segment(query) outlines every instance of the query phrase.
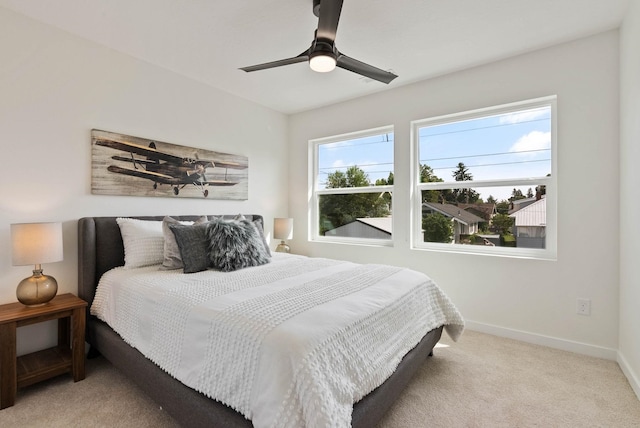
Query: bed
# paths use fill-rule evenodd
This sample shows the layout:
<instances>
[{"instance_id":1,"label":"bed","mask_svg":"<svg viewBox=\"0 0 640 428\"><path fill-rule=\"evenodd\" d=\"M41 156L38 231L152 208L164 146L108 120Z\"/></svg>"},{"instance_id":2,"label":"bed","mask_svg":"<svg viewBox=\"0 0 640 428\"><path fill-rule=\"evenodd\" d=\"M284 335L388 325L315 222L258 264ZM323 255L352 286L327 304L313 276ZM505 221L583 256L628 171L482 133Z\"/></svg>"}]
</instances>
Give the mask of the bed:
<instances>
[{"instance_id":1,"label":"bed","mask_svg":"<svg viewBox=\"0 0 640 428\"><path fill-rule=\"evenodd\" d=\"M209 397L210 393L201 393L178 380L126 341L104 321L89 313L87 320L87 330L86 339L90 346L90 356L100 354L133 381L179 423L184 426L195 427L250 427L254 425L242 413ZM449 316L449 322L438 325L420 335L416 345L406 353L390 376L352 405L351 419L352 427L370 427L375 426L409 382L414 374L425 362L440 338L444 327L455 340L461 334L464 322L455 309L447 308L455 313ZM79 276L78 292L80 297L89 303L88 308L93 307L97 286L104 274L124 265L125 253L121 232L115 217L87 217L79 220L78 226ZM180 222L196 221L203 216L171 216ZM144 217L130 217L140 220L161 222L166 216L148 216ZM247 215L248 220L261 224L263 218L258 215ZM274 260L281 262L280 255L274 255ZM238 216L219 216L227 220ZM308 419L304 424L309 425Z\"/></svg>"}]
</instances>

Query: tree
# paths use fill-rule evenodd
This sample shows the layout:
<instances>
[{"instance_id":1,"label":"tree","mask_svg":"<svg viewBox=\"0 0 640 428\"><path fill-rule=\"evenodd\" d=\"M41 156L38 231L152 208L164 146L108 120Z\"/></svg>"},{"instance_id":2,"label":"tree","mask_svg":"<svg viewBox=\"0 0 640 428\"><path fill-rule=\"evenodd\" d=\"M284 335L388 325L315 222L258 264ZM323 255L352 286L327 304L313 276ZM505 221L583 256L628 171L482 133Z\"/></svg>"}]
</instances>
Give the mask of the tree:
<instances>
[{"instance_id":1,"label":"tree","mask_svg":"<svg viewBox=\"0 0 640 428\"><path fill-rule=\"evenodd\" d=\"M534 194L531 187L527 191L527 198L533 198Z\"/></svg>"},{"instance_id":2,"label":"tree","mask_svg":"<svg viewBox=\"0 0 640 428\"><path fill-rule=\"evenodd\" d=\"M511 234L511 230L513 226L514 222L513 218L506 214L496 214L491 221L493 227L498 234L503 235Z\"/></svg>"},{"instance_id":3,"label":"tree","mask_svg":"<svg viewBox=\"0 0 640 428\"><path fill-rule=\"evenodd\" d=\"M393 172L390 172L388 178L386 179L380 179L376 180L375 184L376 186L387 185L393 185L394 183L394 176ZM390 192L383 192L380 196L385 200L389 207L390 209L392 205L392 196Z\"/></svg>"},{"instance_id":4,"label":"tree","mask_svg":"<svg viewBox=\"0 0 640 428\"><path fill-rule=\"evenodd\" d=\"M510 202L507 200L502 200L496 204L496 210L498 214L508 214L510 207Z\"/></svg>"},{"instance_id":5,"label":"tree","mask_svg":"<svg viewBox=\"0 0 640 428\"><path fill-rule=\"evenodd\" d=\"M339 188L350 187L347 183L347 177L345 173L341 171L336 171L329 174L327 178L327 182L326 187L329 188Z\"/></svg>"},{"instance_id":6,"label":"tree","mask_svg":"<svg viewBox=\"0 0 640 428\"><path fill-rule=\"evenodd\" d=\"M489 197L487 199L487 203L496 204L497 204L497 200L491 195L489 195Z\"/></svg>"},{"instance_id":7,"label":"tree","mask_svg":"<svg viewBox=\"0 0 640 428\"><path fill-rule=\"evenodd\" d=\"M469 188L464 189L452 189L454 199L453 203L476 203L479 198L479 193ZM472 181L473 177L466 166L461 162L459 162L456 170L453 171L452 175L456 181Z\"/></svg>"},{"instance_id":8,"label":"tree","mask_svg":"<svg viewBox=\"0 0 640 428\"><path fill-rule=\"evenodd\" d=\"M433 169L429 166L425 164L421 164L420 167L420 182L424 183L425 182L441 182L444 181L433 173Z\"/></svg>"},{"instance_id":9,"label":"tree","mask_svg":"<svg viewBox=\"0 0 640 428\"><path fill-rule=\"evenodd\" d=\"M375 184L376 186L383 185L393 185L394 183L394 176L393 172L390 172L388 178L386 179L380 179L376 180Z\"/></svg>"},{"instance_id":10,"label":"tree","mask_svg":"<svg viewBox=\"0 0 640 428\"><path fill-rule=\"evenodd\" d=\"M325 232L356 220L357 218L376 217L385 217L390 215L390 210L386 199L378 193L353 193L350 194L321 195L319 199L320 225L320 234L324 236ZM368 176L362 169L356 166L350 166L346 172L338 171L328 174L326 188L340 188L363 187L371 186Z\"/></svg>"},{"instance_id":11,"label":"tree","mask_svg":"<svg viewBox=\"0 0 640 428\"><path fill-rule=\"evenodd\" d=\"M515 188L512 190L512 194L510 198L509 197L509 201L513 201L523 199L527 198L523 195L523 194L521 190Z\"/></svg>"},{"instance_id":12,"label":"tree","mask_svg":"<svg viewBox=\"0 0 640 428\"><path fill-rule=\"evenodd\" d=\"M456 182L457 181L472 181L473 177L471 173L469 173L468 168L461 162L459 162L455 171L453 171L453 176Z\"/></svg>"},{"instance_id":13,"label":"tree","mask_svg":"<svg viewBox=\"0 0 640 428\"><path fill-rule=\"evenodd\" d=\"M356 165L355 165L348 168L346 172L336 171L328 175L326 188L364 187L371 185L367 174L360 168Z\"/></svg>"},{"instance_id":14,"label":"tree","mask_svg":"<svg viewBox=\"0 0 640 428\"><path fill-rule=\"evenodd\" d=\"M443 203L449 200L452 200L452 194L450 189L446 189L442 190L422 190L422 202ZM420 183L435 182L443 182L444 180L438 177L433 173L433 169L429 166L425 164L420 164Z\"/></svg>"},{"instance_id":15,"label":"tree","mask_svg":"<svg viewBox=\"0 0 640 428\"><path fill-rule=\"evenodd\" d=\"M453 230L451 220L442 214L440 213L433 213L427 214L423 217L422 225L424 232L424 242L431 242L450 243L453 235Z\"/></svg>"}]
</instances>

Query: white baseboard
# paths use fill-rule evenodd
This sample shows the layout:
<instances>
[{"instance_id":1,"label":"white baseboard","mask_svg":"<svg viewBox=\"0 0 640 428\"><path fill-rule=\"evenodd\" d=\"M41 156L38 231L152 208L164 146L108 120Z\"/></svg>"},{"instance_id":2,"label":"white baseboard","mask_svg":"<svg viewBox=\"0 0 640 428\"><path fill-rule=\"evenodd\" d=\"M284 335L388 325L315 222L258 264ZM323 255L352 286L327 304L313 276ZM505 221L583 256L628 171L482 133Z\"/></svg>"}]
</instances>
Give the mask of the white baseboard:
<instances>
[{"instance_id":1,"label":"white baseboard","mask_svg":"<svg viewBox=\"0 0 640 428\"><path fill-rule=\"evenodd\" d=\"M640 381L638 377L631 368L622 354L618 351L617 361L622 371L628 380L630 385L634 391L640 401Z\"/></svg>"},{"instance_id":2,"label":"white baseboard","mask_svg":"<svg viewBox=\"0 0 640 428\"><path fill-rule=\"evenodd\" d=\"M465 328L471 330L534 344L572 352L590 356L614 361L618 361L619 355L616 349L597 346L548 336L486 324L465 320ZM635 390L637 395L639 390Z\"/></svg>"}]
</instances>

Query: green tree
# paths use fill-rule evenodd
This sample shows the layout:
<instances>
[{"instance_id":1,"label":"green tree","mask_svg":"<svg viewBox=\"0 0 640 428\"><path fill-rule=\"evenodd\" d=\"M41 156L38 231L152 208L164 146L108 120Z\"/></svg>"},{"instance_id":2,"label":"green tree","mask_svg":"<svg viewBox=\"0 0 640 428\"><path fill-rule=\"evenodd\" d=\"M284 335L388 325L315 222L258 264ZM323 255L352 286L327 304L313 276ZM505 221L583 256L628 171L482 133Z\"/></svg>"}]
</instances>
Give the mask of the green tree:
<instances>
[{"instance_id":1,"label":"green tree","mask_svg":"<svg viewBox=\"0 0 640 428\"><path fill-rule=\"evenodd\" d=\"M422 190L422 202L443 203L447 202L448 200L453 199L452 194L450 189L443 190ZM433 169L429 166L425 164L420 164L420 183L435 182L443 182L444 180L440 178L433 173Z\"/></svg>"},{"instance_id":2,"label":"green tree","mask_svg":"<svg viewBox=\"0 0 640 428\"><path fill-rule=\"evenodd\" d=\"M507 200L502 200L496 204L496 210L498 214L508 214L510 207L510 202Z\"/></svg>"},{"instance_id":3,"label":"green tree","mask_svg":"<svg viewBox=\"0 0 640 428\"><path fill-rule=\"evenodd\" d=\"M388 178L386 179L380 179L376 180L375 184L376 186L387 185L393 185L394 183L394 176L393 172L390 172ZM384 199L391 210L392 202L392 196L390 192L384 192L379 196L383 198L385 198Z\"/></svg>"},{"instance_id":4,"label":"green tree","mask_svg":"<svg viewBox=\"0 0 640 428\"><path fill-rule=\"evenodd\" d=\"M424 242L433 242L448 243L452 241L453 231L451 220L442 214L438 213L431 213L424 216L422 221L422 225L424 232Z\"/></svg>"},{"instance_id":5,"label":"green tree","mask_svg":"<svg viewBox=\"0 0 640 428\"><path fill-rule=\"evenodd\" d=\"M512 194L510 198L509 197L509 201L513 201L523 199L527 198L526 197L522 192L521 190L515 188L512 190Z\"/></svg>"},{"instance_id":6,"label":"green tree","mask_svg":"<svg viewBox=\"0 0 640 428\"><path fill-rule=\"evenodd\" d=\"M444 181L433 173L433 169L429 166L425 164L421 164L420 167L420 182L424 183L425 182L441 182Z\"/></svg>"},{"instance_id":7,"label":"green tree","mask_svg":"<svg viewBox=\"0 0 640 428\"><path fill-rule=\"evenodd\" d=\"M393 185L394 183L394 176L393 172L390 172L388 178L386 179L380 179L376 180L375 184L376 186L383 185Z\"/></svg>"},{"instance_id":8,"label":"green tree","mask_svg":"<svg viewBox=\"0 0 640 428\"><path fill-rule=\"evenodd\" d=\"M349 194L321 195L319 199L320 221L320 234L324 236L325 232L356 220L357 218L376 217L385 217L391 214L387 199L378 193L354 193ZM371 185L368 175L360 168L356 166L350 166L346 172L336 171L328 175L326 188L334 188L366 187Z\"/></svg>"},{"instance_id":9,"label":"green tree","mask_svg":"<svg viewBox=\"0 0 640 428\"><path fill-rule=\"evenodd\" d=\"M514 219L506 214L496 214L491 220L493 227L498 234L503 235L511 235L511 230L514 224Z\"/></svg>"},{"instance_id":10,"label":"green tree","mask_svg":"<svg viewBox=\"0 0 640 428\"><path fill-rule=\"evenodd\" d=\"M479 197L479 193L469 188L465 189L452 189L454 199L453 203L465 203L469 204L478 202ZM473 177L466 166L462 162L458 162L457 169L453 171L452 175L456 181L472 181Z\"/></svg>"},{"instance_id":11,"label":"green tree","mask_svg":"<svg viewBox=\"0 0 640 428\"><path fill-rule=\"evenodd\" d=\"M326 188L364 187L371 185L367 174L362 169L355 165L348 168L346 172L338 171L328 174Z\"/></svg>"},{"instance_id":12,"label":"green tree","mask_svg":"<svg viewBox=\"0 0 640 428\"><path fill-rule=\"evenodd\" d=\"M466 166L462 162L458 162L457 168L452 174L456 182L457 181L472 181L473 177Z\"/></svg>"},{"instance_id":13,"label":"green tree","mask_svg":"<svg viewBox=\"0 0 640 428\"><path fill-rule=\"evenodd\" d=\"M489 195L489 197L487 199L487 203L496 204L497 204L497 200L491 195Z\"/></svg>"}]
</instances>

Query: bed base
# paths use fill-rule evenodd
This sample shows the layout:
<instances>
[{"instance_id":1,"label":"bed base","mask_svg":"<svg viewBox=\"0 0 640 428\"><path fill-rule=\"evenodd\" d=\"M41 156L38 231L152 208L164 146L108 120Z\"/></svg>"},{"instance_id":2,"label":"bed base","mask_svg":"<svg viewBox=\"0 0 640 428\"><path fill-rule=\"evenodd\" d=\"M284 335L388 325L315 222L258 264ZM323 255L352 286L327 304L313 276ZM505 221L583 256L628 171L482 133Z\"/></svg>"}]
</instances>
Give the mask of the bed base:
<instances>
[{"instance_id":1,"label":"bed base","mask_svg":"<svg viewBox=\"0 0 640 428\"><path fill-rule=\"evenodd\" d=\"M105 323L88 314L87 323L87 340L92 354L100 353L115 367L132 380L146 394L165 410L181 425L191 427L217 427L246 428L254 426L244 416L225 405L209 398L188 387L168 374L128 344ZM115 217L90 217L80 219L78 225L79 255L79 275L78 294L91 305L99 278L109 269L124 264L124 249ZM353 406L352 428L369 428L377 424L428 358L442 334L442 326L427 333L418 345L405 356L394 373L381 385ZM200 216L172 216L181 220L194 220ZM163 216L148 217L134 217L149 220L162 220Z\"/></svg>"}]
</instances>

